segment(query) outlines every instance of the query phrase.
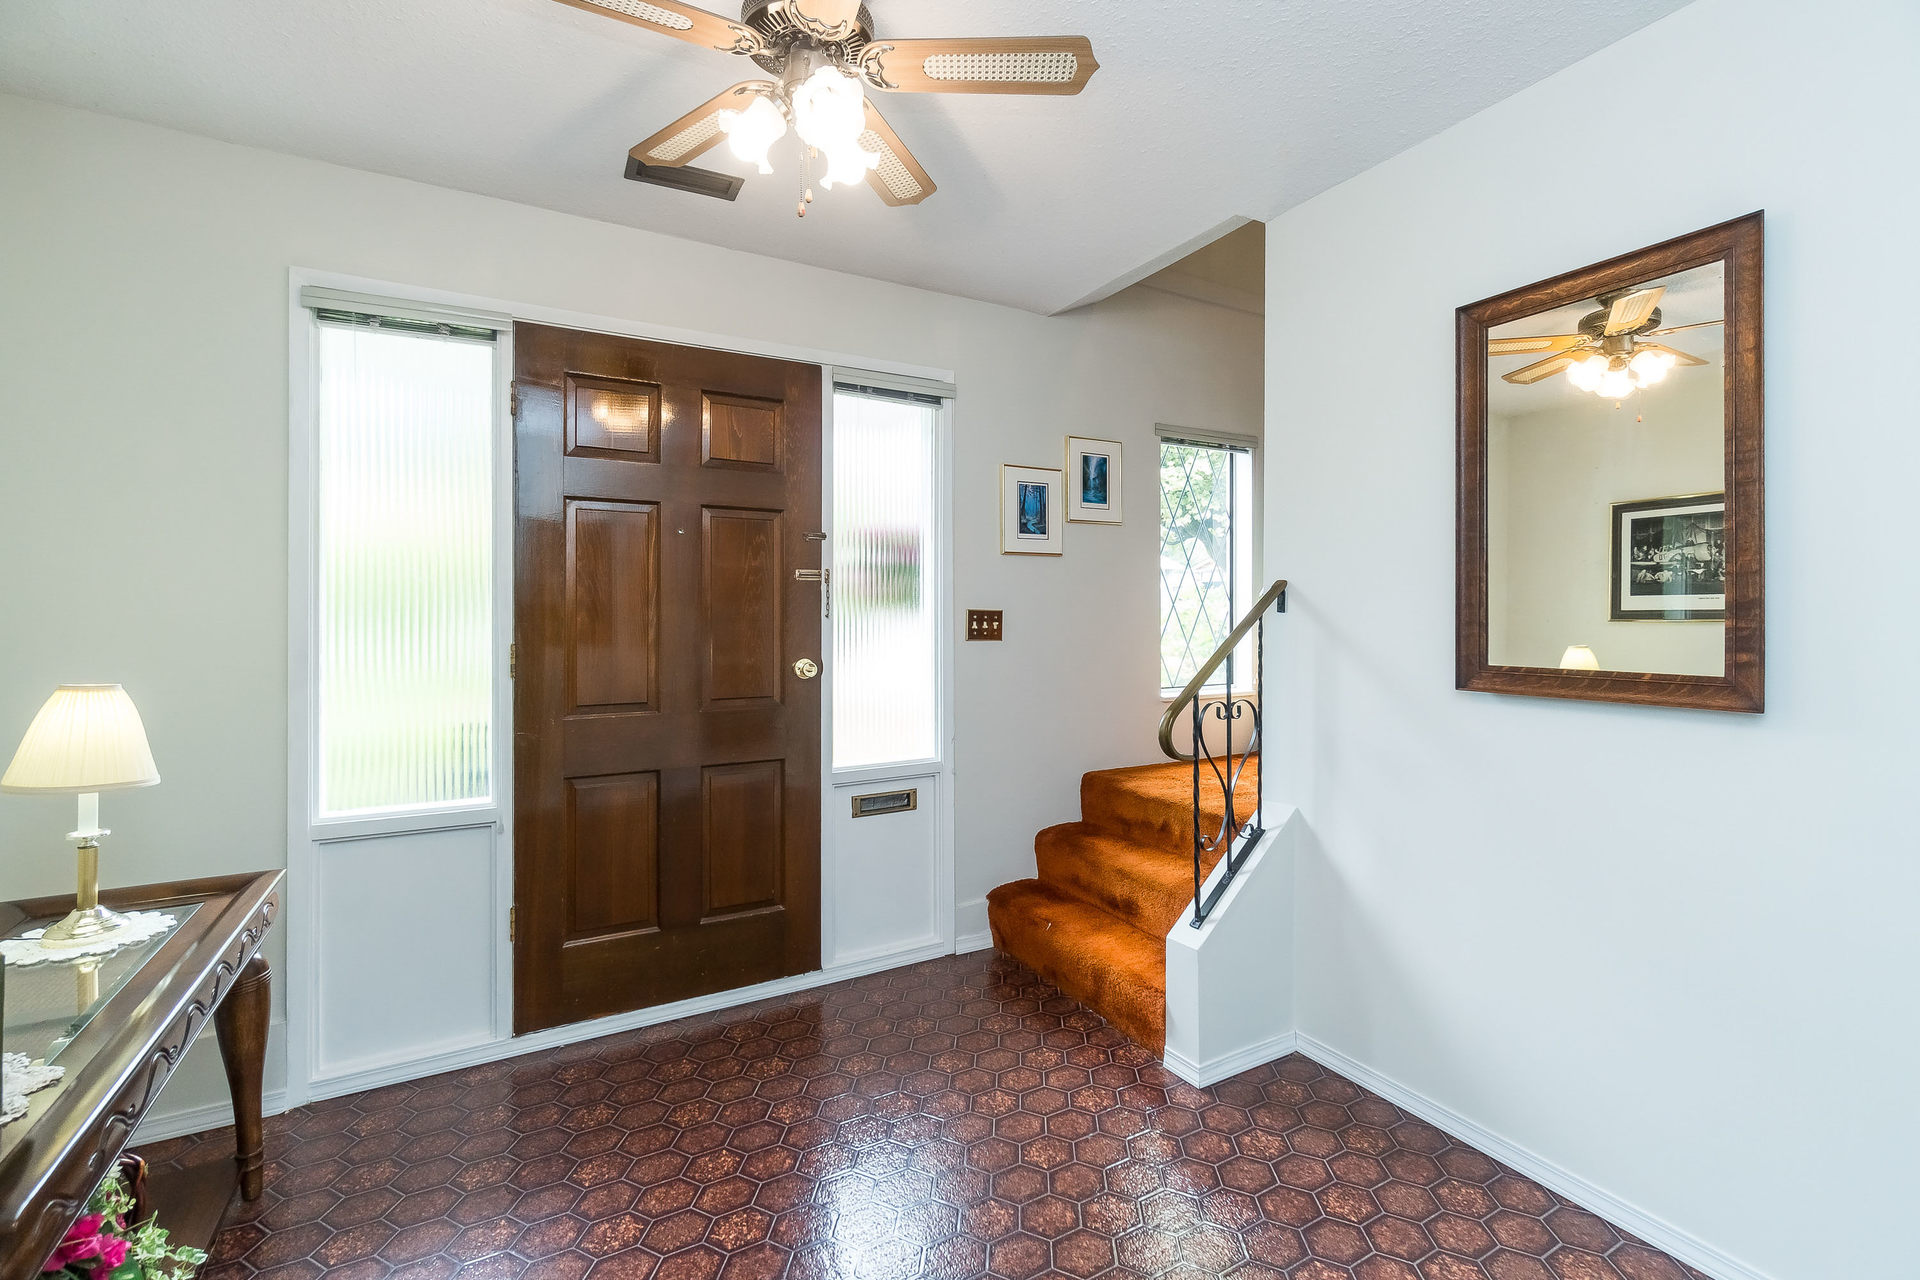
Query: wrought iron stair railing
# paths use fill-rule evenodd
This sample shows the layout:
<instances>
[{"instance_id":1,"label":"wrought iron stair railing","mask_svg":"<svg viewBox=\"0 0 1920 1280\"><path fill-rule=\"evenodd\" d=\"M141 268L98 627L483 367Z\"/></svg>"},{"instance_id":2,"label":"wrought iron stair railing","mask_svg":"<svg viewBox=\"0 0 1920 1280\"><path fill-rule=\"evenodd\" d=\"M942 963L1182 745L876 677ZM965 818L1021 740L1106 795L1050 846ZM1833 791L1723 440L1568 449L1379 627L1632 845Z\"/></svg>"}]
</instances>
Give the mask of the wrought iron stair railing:
<instances>
[{"instance_id":1,"label":"wrought iron stair railing","mask_svg":"<svg viewBox=\"0 0 1920 1280\"><path fill-rule=\"evenodd\" d=\"M1262 837L1265 768L1255 768L1255 812L1244 816L1238 813L1237 785L1249 762L1261 756L1264 705L1264 625L1268 612L1285 613L1287 581L1276 580L1238 622L1166 710L1159 727L1159 747L1169 759L1192 762L1194 905L1192 927L1201 927ZM1235 694L1232 663L1227 660L1251 630L1255 635L1253 688L1247 693ZM1224 810L1219 825L1210 831L1203 815L1203 782L1221 790ZM1190 752L1179 751L1172 737L1183 712L1190 717L1192 744ZM1218 850L1225 867L1203 899L1207 877L1204 859ZM1224 749L1216 752L1208 738L1208 728L1224 729ZM1234 748L1234 729L1244 718L1248 729L1238 753ZM1227 672L1218 696L1206 692L1223 666Z\"/></svg>"}]
</instances>

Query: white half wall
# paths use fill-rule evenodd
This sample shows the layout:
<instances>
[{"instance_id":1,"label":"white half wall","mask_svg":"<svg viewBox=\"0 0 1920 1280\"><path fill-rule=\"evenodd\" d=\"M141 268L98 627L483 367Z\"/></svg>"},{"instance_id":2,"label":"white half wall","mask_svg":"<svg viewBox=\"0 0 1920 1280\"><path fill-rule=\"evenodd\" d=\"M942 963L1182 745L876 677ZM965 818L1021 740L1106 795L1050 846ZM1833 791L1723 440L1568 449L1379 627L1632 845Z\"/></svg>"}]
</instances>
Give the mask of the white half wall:
<instances>
[{"instance_id":1,"label":"white half wall","mask_svg":"<svg viewBox=\"0 0 1920 1280\"><path fill-rule=\"evenodd\" d=\"M1913 981L1920 972L1920 867L1909 798L1920 757L1920 693L1907 652L1916 628L1911 515L1920 460L1911 318L1920 247L1911 226L1920 195L1919 7L1906 0L1703 0L1272 222L1268 239L1268 569L1294 584L1274 658L1274 786L1306 819L1299 851L1299 1031L1690 1235L1753 1274L1796 1278L1912 1275L1912 1241L1888 1225L1911 1219L1920 1050ZM1455 307L1760 208L1766 209L1768 710L1756 717L1458 693L1453 688ZM1630 138L1579 127L1605 102L1635 104Z\"/></svg>"},{"instance_id":2,"label":"white half wall","mask_svg":"<svg viewBox=\"0 0 1920 1280\"><path fill-rule=\"evenodd\" d=\"M287 842L288 272L298 267L842 356L854 368L867 361L949 370L955 375L955 606L1005 610L1005 641L956 645L954 903L977 903L995 884L1032 874L1034 833L1075 816L1082 772L1153 759L1158 692L1156 421L1256 434L1263 414L1259 318L1145 289L1052 319L0 95L0 442L0 737L19 733L56 682L120 680L140 704L164 783L107 798L106 883L137 883L284 865ZM998 552L999 465L1063 466L1067 434L1120 440L1129 452L1124 526L1070 525L1063 559L1002 558ZM0 898L52 893L72 885L71 812L54 798L0 797ZM434 1044L471 1035L477 994L492 977L462 970L459 1010L435 1014ZM479 889L462 880L458 908L435 920L451 939L494 927L469 915ZM351 1025L333 1039L341 1064L364 1059L369 1029ZM282 931L269 942L280 1020L288 984ZM835 938L846 955L866 953L858 940ZM833 218L832 196L812 216Z\"/></svg>"},{"instance_id":3,"label":"white half wall","mask_svg":"<svg viewBox=\"0 0 1920 1280\"><path fill-rule=\"evenodd\" d=\"M1266 830L1201 927L1193 928L1191 903L1166 936L1166 1034L1163 1058L1165 1065L1188 1084L1208 1086L1290 1053L1295 1048L1294 987L1295 846L1300 824L1295 809L1270 803L1262 820ZM1202 893L1210 893L1225 871L1224 860L1206 880Z\"/></svg>"}]
</instances>

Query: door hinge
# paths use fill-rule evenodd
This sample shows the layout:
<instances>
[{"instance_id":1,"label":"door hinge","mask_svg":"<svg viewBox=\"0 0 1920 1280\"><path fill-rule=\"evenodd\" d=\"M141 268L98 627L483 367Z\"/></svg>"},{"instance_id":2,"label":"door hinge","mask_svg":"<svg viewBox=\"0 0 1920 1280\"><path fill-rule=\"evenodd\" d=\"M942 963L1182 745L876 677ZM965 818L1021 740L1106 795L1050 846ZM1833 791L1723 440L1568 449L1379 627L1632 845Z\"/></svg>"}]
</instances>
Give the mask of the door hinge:
<instances>
[{"instance_id":1,"label":"door hinge","mask_svg":"<svg viewBox=\"0 0 1920 1280\"><path fill-rule=\"evenodd\" d=\"M509 942L515 941L517 937L517 907L510 907L509 912Z\"/></svg>"},{"instance_id":2,"label":"door hinge","mask_svg":"<svg viewBox=\"0 0 1920 1280\"><path fill-rule=\"evenodd\" d=\"M519 406L519 396L517 382L510 384L509 406L511 418L517 419Z\"/></svg>"},{"instance_id":3,"label":"door hinge","mask_svg":"<svg viewBox=\"0 0 1920 1280\"><path fill-rule=\"evenodd\" d=\"M510 643L509 648L509 679L516 678L517 672L517 643Z\"/></svg>"}]
</instances>

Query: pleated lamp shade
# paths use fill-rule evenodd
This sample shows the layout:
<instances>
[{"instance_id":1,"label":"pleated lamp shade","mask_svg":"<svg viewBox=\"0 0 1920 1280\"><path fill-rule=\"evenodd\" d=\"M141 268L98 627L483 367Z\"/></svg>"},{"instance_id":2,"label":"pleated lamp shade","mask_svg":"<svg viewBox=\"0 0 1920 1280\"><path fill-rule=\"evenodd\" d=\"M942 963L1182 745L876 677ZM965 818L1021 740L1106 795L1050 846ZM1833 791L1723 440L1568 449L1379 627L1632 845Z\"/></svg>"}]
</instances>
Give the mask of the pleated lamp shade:
<instances>
[{"instance_id":1,"label":"pleated lamp shade","mask_svg":"<svg viewBox=\"0 0 1920 1280\"><path fill-rule=\"evenodd\" d=\"M121 685L60 685L36 715L4 775L0 777L0 791L86 793L150 786L160 781L139 713Z\"/></svg>"}]
</instances>

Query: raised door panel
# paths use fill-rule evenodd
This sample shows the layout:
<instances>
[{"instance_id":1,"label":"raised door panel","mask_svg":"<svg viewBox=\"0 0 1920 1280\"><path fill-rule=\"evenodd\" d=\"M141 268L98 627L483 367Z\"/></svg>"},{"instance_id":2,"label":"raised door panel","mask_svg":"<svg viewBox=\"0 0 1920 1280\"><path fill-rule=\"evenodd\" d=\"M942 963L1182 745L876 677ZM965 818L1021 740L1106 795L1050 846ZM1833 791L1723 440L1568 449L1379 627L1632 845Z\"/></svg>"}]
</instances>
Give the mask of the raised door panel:
<instances>
[{"instance_id":1,"label":"raised door panel","mask_svg":"<svg viewBox=\"0 0 1920 1280\"><path fill-rule=\"evenodd\" d=\"M641 462L658 462L657 435L660 413L660 387L653 383L569 373L565 382L566 453L570 456L599 457Z\"/></svg>"},{"instance_id":2,"label":"raised door panel","mask_svg":"<svg viewBox=\"0 0 1920 1280\"><path fill-rule=\"evenodd\" d=\"M569 886L569 941L656 928L659 923L659 773L650 771L609 776L572 779L568 782L568 837L571 871Z\"/></svg>"},{"instance_id":3,"label":"raised door panel","mask_svg":"<svg viewBox=\"0 0 1920 1280\"><path fill-rule=\"evenodd\" d=\"M783 405L778 401L708 392L703 398L703 464L708 466L763 471L779 470L783 422Z\"/></svg>"},{"instance_id":4,"label":"raised door panel","mask_svg":"<svg viewBox=\"0 0 1920 1280\"><path fill-rule=\"evenodd\" d=\"M784 864L784 764L780 759L707 767L702 770L701 789L705 877L705 919L768 909L782 904L781 870Z\"/></svg>"},{"instance_id":5,"label":"raised door panel","mask_svg":"<svg viewBox=\"0 0 1920 1280\"><path fill-rule=\"evenodd\" d=\"M571 706L576 712L615 709L645 712L656 705L659 627L659 512L656 504L572 501L566 503L566 540Z\"/></svg>"},{"instance_id":6,"label":"raised door panel","mask_svg":"<svg viewBox=\"0 0 1920 1280\"><path fill-rule=\"evenodd\" d=\"M703 509L703 538L706 672L704 694L708 705L777 701L781 690L781 610L780 553L783 537L783 518L779 512L724 508Z\"/></svg>"}]
</instances>

